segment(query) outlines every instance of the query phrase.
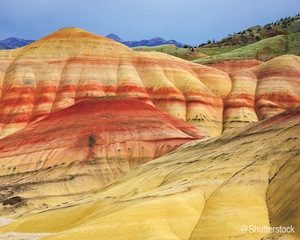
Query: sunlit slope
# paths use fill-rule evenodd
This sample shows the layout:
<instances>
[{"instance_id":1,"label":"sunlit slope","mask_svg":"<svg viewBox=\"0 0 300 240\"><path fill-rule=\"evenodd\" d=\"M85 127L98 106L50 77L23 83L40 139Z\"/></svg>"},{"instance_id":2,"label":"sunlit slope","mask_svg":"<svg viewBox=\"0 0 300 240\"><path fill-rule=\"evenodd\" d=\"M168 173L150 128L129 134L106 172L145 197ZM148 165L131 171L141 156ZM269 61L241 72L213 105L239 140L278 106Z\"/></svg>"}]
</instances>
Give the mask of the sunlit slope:
<instances>
[{"instance_id":1,"label":"sunlit slope","mask_svg":"<svg viewBox=\"0 0 300 240\"><path fill-rule=\"evenodd\" d=\"M253 59L257 59L263 61L265 61L281 55L287 54L291 54L300 55L299 46L300 48L300 33L296 32L288 35L280 35L273 37L267 38L254 43L249 44L245 46L238 47L230 51L226 51L222 52L223 48L226 50L229 47L217 47L216 49L220 49L221 53L213 55L206 57L202 57L193 61L203 64L208 64L220 62L228 60Z\"/></svg>"},{"instance_id":2,"label":"sunlit slope","mask_svg":"<svg viewBox=\"0 0 300 240\"><path fill-rule=\"evenodd\" d=\"M300 148L300 108L279 114L270 119L245 128L240 132L230 131L219 138L206 141L190 143L165 156L141 166L103 190L90 197L83 199L72 206L67 205L58 209L28 216L20 219L10 225L1 228L1 232L13 231L22 232L41 232L54 234L42 239L61 240L86 239L90 240L97 239L210 239L261 239L268 235L261 233L249 233L241 231L241 225L271 226L283 226L292 225L300 229L300 170L299 152ZM295 235L291 235L291 239L300 238L299 231ZM275 235L273 239L280 239Z\"/></svg>"},{"instance_id":3,"label":"sunlit slope","mask_svg":"<svg viewBox=\"0 0 300 240\"><path fill-rule=\"evenodd\" d=\"M300 32L295 32L290 34L284 35L279 35L260 40L256 42L242 43L244 44L225 45L200 47L196 47L178 48L172 45L164 45L153 47L142 47L132 48L136 51L153 51L166 53L184 59L197 62L203 64L209 64L216 63L228 60L255 59L263 61L266 61L275 57L286 54L291 54L300 55L299 46Z\"/></svg>"},{"instance_id":4,"label":"sunlit slope","mask_svg":"<svg viewBox=\"0 0 300 240\"><path fill-rule=\"evenodd\" d=\"M207 55L203 53L202 52L202 48L201 50L197 48L179 48L174 45L159 45L161 46L147 47L134 47L133 50L136 51L148 52L153 51L165 53L181 58L187 60L191 60L198 59L203 57L207 57Z\"/></svg>"}]
</instances>

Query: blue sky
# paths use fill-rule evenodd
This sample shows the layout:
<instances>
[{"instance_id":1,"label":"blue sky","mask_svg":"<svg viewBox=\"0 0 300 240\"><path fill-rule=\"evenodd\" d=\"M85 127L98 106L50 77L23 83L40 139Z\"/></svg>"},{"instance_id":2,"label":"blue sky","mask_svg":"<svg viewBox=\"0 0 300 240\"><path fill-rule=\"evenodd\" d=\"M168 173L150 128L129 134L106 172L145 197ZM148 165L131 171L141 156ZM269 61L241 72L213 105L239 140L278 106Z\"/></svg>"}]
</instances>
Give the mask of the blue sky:
<instances>
[{"instance_id":1,"label":"blue sky","mask_svg":"<svg viewBox=\"0 0 300 240\"><path fill-rule=\"evenodd\" d=\"M283 17L300 13L300 0L185 0L73 0L0 0L0 39L10 36L14 36L29 39L38 39L60 28L70 26L77 26L98 34L104 35L115 33L125 40L137 40L159 36L168 39L175 39L184 43L193 44L204 42L209 39L219 39L230 33L237 32L253 25L264 24Z\"/></svg>"}]
</instances>

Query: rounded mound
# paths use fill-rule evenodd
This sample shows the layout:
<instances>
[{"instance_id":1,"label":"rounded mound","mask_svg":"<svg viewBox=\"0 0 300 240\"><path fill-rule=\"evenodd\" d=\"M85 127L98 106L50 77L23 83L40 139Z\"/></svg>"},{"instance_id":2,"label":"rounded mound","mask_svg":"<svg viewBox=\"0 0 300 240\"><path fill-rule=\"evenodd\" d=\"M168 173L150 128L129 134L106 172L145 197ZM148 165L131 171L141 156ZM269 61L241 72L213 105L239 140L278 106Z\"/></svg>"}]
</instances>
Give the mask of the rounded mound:
<instances>
[{"instance_id":1,"label":"rounded mound","mask_svg":"<svg viewBox=\"0 0 300 240\"><path fill-rule=\"evenodd\" d=\"M0 175L1 186L25 186L29 184L35 196L41 197L45 188L47 195L55 195L61 190L67 193L64 198L72 196L77 197L79 193L91 191L103 186L139 165L169 152L184 143L205 137L198 129L183 121L176 119L152 106L134 99L92 99L82 101L71 107L58 111L39 121L31 124L24 129L0 140L0 156L1 166ZM11 183L17 180L18 184ZM55 189L51 190L54 185Z\"/></svg>"}]
</instances>

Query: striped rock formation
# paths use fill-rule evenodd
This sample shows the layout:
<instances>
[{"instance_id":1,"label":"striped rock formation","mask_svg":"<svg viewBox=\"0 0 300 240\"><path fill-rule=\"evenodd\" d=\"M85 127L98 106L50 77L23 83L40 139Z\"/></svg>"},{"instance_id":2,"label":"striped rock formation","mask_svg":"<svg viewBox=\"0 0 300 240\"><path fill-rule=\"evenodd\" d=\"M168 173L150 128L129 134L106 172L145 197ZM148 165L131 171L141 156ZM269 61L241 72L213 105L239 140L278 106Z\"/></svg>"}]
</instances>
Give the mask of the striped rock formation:
<instances>
[{"instance_id":1,"label":"striped rock formation","mask_svg":"<svg viewBox=\"0 0 300 240\"><path fill-rule=\"evenodd\" d=\"M258 118L255 109L255 100L257 83L258 79L254 72L255 70L262 62L255 60L231 60L212 64L210 66L218 69L224 71L229 74L232 82L232 88L230 93L224 100L223 125L223 132L233 128L237 128L242 127L250 123L257 122Z\"/></svg>"},{"instance_id":2,"label":"striped rock formation","mask_svg":"<svg viewBox=\"0 0 300 240\"><path fill-rule=\"evenodd\" d=\"M44 117L48 114L70 106L83 98L92 97L118 96L135 98L155 106L177 118L192 122L213 136L222 133L222 98L226 97L231 88L231 80L227 74L219 70L209 67L191 63L187 61L164 54L152 52L136 52L119 43L109 39L89 33L77 28L65 28L12 53L15 57L12 62L11 56L3 65L0 57L1 71L0 80L2 84L2 93L0 105L0 136L2 137L25 127L28 123ZM0 52L1 57L7 52Z\"/></svg>"},{"instance_id":3,"label":"striped rock formation","mask_svg":"<svg viewBox=\"0 0 300 240\"><path fill-rule=\"evenodd\" d=\"M6 71L9 66L13 61L16 57L18 52L19 52L19 49L14 49L16 50L6 50L4 51L0 50L0 98L1 98L3 83L3 81L5 77Z\"/></svg>"},{"instance_id":4,"label":"striped rock formation","mask_svg":"<svg viewBox=\"0 0 300 240\"><path fill-rule=\"evenodd\" d=\"M255 110L255 96L256 92L257 80L256 75L252 71L246 70L241 70L229 73L232 81L232 89L230 93L227 97L224 102L223 123L223 129L224 131L229 129L242 127L246 124L251 123L259 121L258 120Z\"/></svg>"},{"instance_id":5,"label":"striped rock formation","mask_svg":"<svg viewBox=\"0 0 300 240\"><path fill-rule=\"evenodd\" d=\"M0 51L0 80L1 86L0 117L0 213L11 216L30 215L0 229L0 239L10 239L8 231L27 232L33 239L38 233L51 234L44 239L105 239L258 239L277 237L258 234L250 234L240 231L240 226L253 224L260 226L295 224L299 228L299 158L299 109L287 112L258 124L244 128L240 132L231 130L269 117L300 104L299 97L300 57L289 55L279 57L264 63L253 61L240 61L221 63L217 66L203 66L160 53L150 52L135 52L119 43L75 28L66 28L52 34L26 47L11 51ZM226 130L221 137L205 141L201 138L219 135ZM184 143L188 144L166 154ZM187 143L197 138L200 142Z\"/></svg>"},{"instance_id":6,"label":"striped rock formation","mask_svg":"<svg viewBox=\"0 0 300 240\"><path fill-rule=\"evenodd\" d=\"M160 109L180 119L191 122L212 136L220 135L223 130L240 126L266 118L295 106L299 104L299 86L298 82L299 58L291 55L280 57L263 64L255 60L244 60L228 61L208 66L199 65L158 52L135 52L123 45L106 38L92 34L77 28L65 28L54 33L21 49L6 51L0 51L0 79L1 89L0 112L0 138L23 128L29 123L42 118L51 113L72 105L86 97L95 97L116 96L136 98ZM276 87L279 82L280 88ZM253 108L253 97L255 100ZM256 81L257 85L252 84Z\"/></svg>"},{"instance_id":7,"label":"striped rock formation","mask_svg":"<svg viewBox=\"0 0 300 240\"><path fill-rule=\"evenodd\" d=\"M35 201L33 205L45 208L50 204L59 204L77 198L83 194L90 194L96 189L101 188L130 170L146 162L169 152L184 143L205 137L198 129L183 121L175 118L143 102L132 99L116 99L100 99L84 100L68 108L53 113L38 122L30 124L26 128L0 140L0 200L2 204L2 212L10 210L10 206L23 204L30 205L30 201ZM12 204L8 204L16 199L23 199L27 200ZM33 199L28 198L29 194L34 195Z\"/></svg>"},{"instance_id":8,"label":"striped rock formation","mask_svg":"<svg viewBox=\"0 0 300 240\"><path fill-rule=\"evenodd\" d=\"M256 73L259 80L257 84L256 97L256 101L255 105L257 114L259 119L265 119L275 115L286 110L300 105L300 57L291 55L284 55L273 59L267 62L262 64L257 68Z\"/></svg>"},{"instance_id":9,"label":"striped rock formation","mask_svg":"<svg viewBox=\"0 0 300 240\"><path fill-rule=\"evenodd\" d=\"M292 55L285 55L273 59L264 63L254 60L239 60L227 61L210 65L228 73L232 81L232 88L230 93L224 100L223 127L223 131L233 128L241 127L246 124L269 118L279 113L300 105L300 58Z\"/></svg>"},{"instance_id":10,"label":"striped rock formation","mask_svg":"<svg viewBox=\"0 0 300 240\"><path fill-rule=\"evenodd\" d=\"M101 240L146 239L203 240L229 239L246 240L281 240L285 239L296 240L300 238L300 135L300 107L239 131L231 131L219 137L205 141L189 143L179 148L170 154L161 157L137 168L104 189L95 192L93 196L40 213L23 217L8 225L0 227L0 235L4 239L12 232L30 236L37 234L48 234L40 239L47 240L72 240L77 239L98 240L100 235ZM271 227L287 227L292 225L295 229L295 233L270 234L260 230L254 231L246 226L255 226L259 229Z\"/></svg>"}]
</instances>

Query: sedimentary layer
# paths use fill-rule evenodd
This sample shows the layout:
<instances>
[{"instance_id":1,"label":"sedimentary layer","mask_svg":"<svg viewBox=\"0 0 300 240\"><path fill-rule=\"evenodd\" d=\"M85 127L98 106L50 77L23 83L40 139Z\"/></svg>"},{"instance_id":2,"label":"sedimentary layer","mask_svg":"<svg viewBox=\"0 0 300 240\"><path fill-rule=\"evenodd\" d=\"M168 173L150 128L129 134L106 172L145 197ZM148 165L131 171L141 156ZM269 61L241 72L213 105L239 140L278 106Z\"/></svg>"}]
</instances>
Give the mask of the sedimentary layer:
<instances>
[{"instance_id":1,"label":"sedimentary layer","mask_svg":"<svg viewBox=\"0 0 300 240\"><path fill-rule=\"evenodd\" d=\"M224 130L273 116L278 113L299 105L299 57L289 55L280 57L260 65L259 61L247 60L228 61L208 66L192 63L166 54L155 52L136 52L123 45L112 40L85 31L78 28L65 28L47 36L25 47L16 50L0 51L0 83L1 89L0 112L0 137L6 136L25 127L31 122L42 118L53 112L66 108L87 97L96 97L117 96L134 98L157 107L175 117L192 123L213 136L220 135ZM252 75L253 82L245 80L245 76ZM236 103L234 97L238 93L244 96L237 96ZM253 107L252 98L256 99ZM240 105L236 107L234 112L233 105ZM233 74L241 71L245 73ZM237 89L243 85L242 89Z\"/></svg>"},{"instance_id":2,"label":"sedimentary layer","mask_svg":"<svg viewBox=\"0 0 300 240\"><path fill-rule=\"evenodd\" d=\"M97 192L93 195L72 203L67 203L50 211L24 217L9 225L0 228L0 232L37 233L46 233L50 235L41 239L61 240L86 239L92 240L105 239L113 240L120 239L230 239L250 240L265 239L299 239L300 219L300 163L299 154L300 109L298 108L281 114L257 124L243 128L239 131L229 131L220 137L200 142L189 143L168 154L141 166L104 189ZM255 227L282 226L294 226L297 232L291 235L283 234L275 234L269 235L260 231L249 232L242 226L257 226Z\"/></svg>"},{"instance_id":3,"label":"sedimentary layer","mask_svg":"<svg viewBox=\"0 0 300 240\"><path fill-rule=\"evenodd\" d=\"M259 119L265 119L275 115L287 109L295 107L300 105L300 57L291 55L285 55L273 59L259 66L256 70L256 74L259 80L257 84L256 97L256 102L255 106L257 114Z\"/></svg>"},{"instance_id":4,"label":"sedimentary layer","mask_svg":"<svg viewBox=\"0 0 300 240\"><path fill-rule=\"evenodd\" d=\"M132 99L102 99L84 100L68 108L52 113L44 119L29 125L24 129L17 132L0 140L0 188L1 194L0 198L2 214L17 206L39 207L44 208L52 204L58 204L77 198L85 193L89 193L104 186L123 175L130 170L144 163L169 152L184 143L205 137L206 133L201 133L196 127L162 112L156 108L140 101ZM31 194L34 198L27 198Z\"/></svg>"},{"instance_id":5,"label":"sedimentary layer","mask_svg":"<svg viewBox=\"0 0 300 240\"><path fill-rule=\"evenodd\" d=\"M1 65L2 95L0 105L0 119L1 137L5 136L24 127L30 122L44 117L48 114L70 106L86 97L99 97L112 96L131 97L155 106L177 118L192 122L204 129L212 135L219 135L222 130L222 100L229 92L231 88L231 81L227 74L219 70L213 68L191 63L165 54L152 52L136 52L121 44L109 39L89 33L77 28L65 28L14 52L15 58Z\"/></svg>"},{"instance_id":6,"label":"sedimentary layer","mask_svg":"<svg viewBox=\"0 0 300 240\"><path fill-rule=\"evenodd\" d=\"M223 124L223 131L234 128L242 127L250 123L257 122L258 120L255 110L255 102L257 82L258 81L256 75L251 71L247 70L231 71L230 75L232 82L232 89L230 93L224 101Z\"/></svg>"},{"instance_id":7,"label":"sedimentary layer","mask_svg":"<svg viewBox=\"0 0 300 240\"><path fill-rule=\"evenodd\" d=\"M246 60L226 61L221 63L210 65L228 73L232 81L232 88L229 94L224 100L223 127L223 131L233 128L243 127L246 124L269 118L279 113L300 105L300 57L291 55L284 55L263 63L255 60Z\"/></svg>"}]
</instances>

